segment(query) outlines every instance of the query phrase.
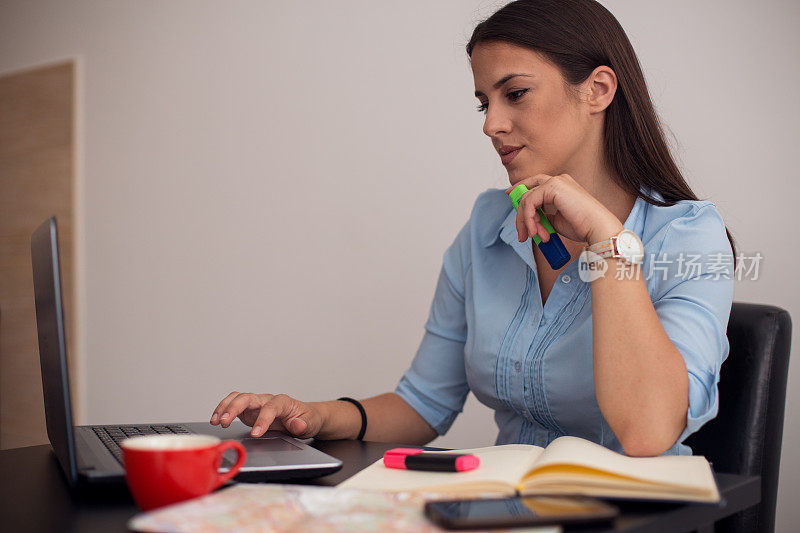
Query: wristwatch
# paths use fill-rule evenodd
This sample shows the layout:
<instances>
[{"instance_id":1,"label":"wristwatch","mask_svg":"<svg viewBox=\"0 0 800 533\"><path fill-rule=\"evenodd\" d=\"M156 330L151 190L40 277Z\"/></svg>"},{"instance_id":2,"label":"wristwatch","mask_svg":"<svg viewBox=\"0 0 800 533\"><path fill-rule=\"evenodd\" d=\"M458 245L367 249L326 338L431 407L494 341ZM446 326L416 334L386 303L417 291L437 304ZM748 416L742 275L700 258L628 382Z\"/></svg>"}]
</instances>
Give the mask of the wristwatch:
<instances>
[{"instance_id":1,"label":"wristwatch","mask_svg":"<svg viewBox=\"0 0 800 533\"><path fill-rule=\"evenodd\" d=\"M608 239L588 246L587 249L604 258L616 258L631 264L641 264L644 256L644 248L641 239L633 232L624 228L616 235Z\"/></svg>"}]
</instances>

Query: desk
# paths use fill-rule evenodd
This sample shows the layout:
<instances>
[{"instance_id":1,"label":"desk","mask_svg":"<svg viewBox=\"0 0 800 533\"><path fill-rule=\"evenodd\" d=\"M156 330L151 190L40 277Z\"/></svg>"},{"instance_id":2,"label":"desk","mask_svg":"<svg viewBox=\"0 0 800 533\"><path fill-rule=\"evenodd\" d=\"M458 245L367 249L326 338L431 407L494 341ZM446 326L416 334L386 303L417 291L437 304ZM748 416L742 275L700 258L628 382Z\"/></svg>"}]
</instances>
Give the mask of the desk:
<instances>
[{"instance_id":1,"label":"desk","mask_svg":"<svg viewBox=\"0 0 800 533\"><path fill-rule=\"evenodd\" d=\"M127 520L138 512L124 486L107 487L100 490L92 490L79 495L70 495L56 460L49 446L44 445L0 451L0 531L51 532L125 532ZM758 503L760 498L759 477L717 474L720 491L727 502L722 507L660 504L655 505L629 504L622 506L622 514L616 521L613 528L599 531L642 532L657 532L706 531L711 523ZM313 441L311 445L343 461L345 466L334 474L303 482L312 485L333 486L346 479L381 457L385 450L402 445L351 441Z\"/></svg>"}]
</instances>

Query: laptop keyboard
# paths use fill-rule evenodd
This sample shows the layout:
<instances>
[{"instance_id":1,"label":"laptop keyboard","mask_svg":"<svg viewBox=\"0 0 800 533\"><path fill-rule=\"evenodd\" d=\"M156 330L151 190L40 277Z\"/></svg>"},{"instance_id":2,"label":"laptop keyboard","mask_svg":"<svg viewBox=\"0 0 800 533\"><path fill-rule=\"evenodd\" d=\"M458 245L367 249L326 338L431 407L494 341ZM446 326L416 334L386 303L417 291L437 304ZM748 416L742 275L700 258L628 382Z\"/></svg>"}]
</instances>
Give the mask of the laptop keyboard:
<instances>
[{"instance_id":1,"label":"laptop keyboard","mask_svg":"<svg viewBox=\"0 0 800 533\"><path fill-rule=\"evenodd\" d=\"M122 451L118 444L126 438L144 435L167 434L188 434L192 433L185 425L130 425L126 426L96 426L91 428L104 445L121 464L123 464Z\"/></svg>"}]
</instances>

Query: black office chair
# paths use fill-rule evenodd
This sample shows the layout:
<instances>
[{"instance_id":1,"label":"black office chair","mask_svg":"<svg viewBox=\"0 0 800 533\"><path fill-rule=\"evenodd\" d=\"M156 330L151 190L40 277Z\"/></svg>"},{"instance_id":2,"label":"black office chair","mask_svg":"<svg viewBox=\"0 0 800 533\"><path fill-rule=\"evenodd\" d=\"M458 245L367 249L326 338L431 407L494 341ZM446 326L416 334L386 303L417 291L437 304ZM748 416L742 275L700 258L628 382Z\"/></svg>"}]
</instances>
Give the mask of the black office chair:
<instances>
[{"instance_id":1,"label":"black office chair","mask_svg":"<svg viewBox=\"0 0 800 533\"><path fill-rule=\"evenodd\" d=\"M719 387L719 414L686 441L695 454L705 456L718 472L761 476L761 503L715 524L715 532L770 532L774 530L779 468L784 416L787 374L791 340L791 320L787 311L773 306L734 302L727 330L730 347L729 356L722 366Z\"/></svg>"},{"instance_id":2,"label":"black office chair","mask_svg":"<svg viewBox=\"0 0 800 533\"><path fill-rule=\"evenodd\" d=\"M0 440L0 449L4 449L2 447L2 440ZM0 361L2 358L2 353L0 353ZM0 322L0 330L1 332L2 325ZM0 435L2 434L2 430L0 428ZM1 380L0 378L0 382L1 384ZM2 397L1 395L0 393L0 397Z\"/></svg>"}]
</instances>

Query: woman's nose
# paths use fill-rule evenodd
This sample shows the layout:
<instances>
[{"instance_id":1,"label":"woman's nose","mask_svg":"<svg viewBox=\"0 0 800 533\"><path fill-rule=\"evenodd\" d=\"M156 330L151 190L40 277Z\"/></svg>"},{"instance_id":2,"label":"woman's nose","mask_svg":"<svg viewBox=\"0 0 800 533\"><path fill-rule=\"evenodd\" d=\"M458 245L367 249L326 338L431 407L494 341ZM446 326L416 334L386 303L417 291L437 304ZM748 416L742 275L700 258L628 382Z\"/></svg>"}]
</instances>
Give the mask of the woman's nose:
<instances>
[{"instance_id":1,"label":"woman's nose","mask_svg":"<svg viewBox=\"0 0 800 533\"><path fill-rule=\"evenodd\" d=\"M510 120L506 114L502 112L502 109L494 109L490 106L486 112L483 129L484 134L490 137L494 137L499 133L509 133L511 128Z\"/></svg>"}]
</instances>

